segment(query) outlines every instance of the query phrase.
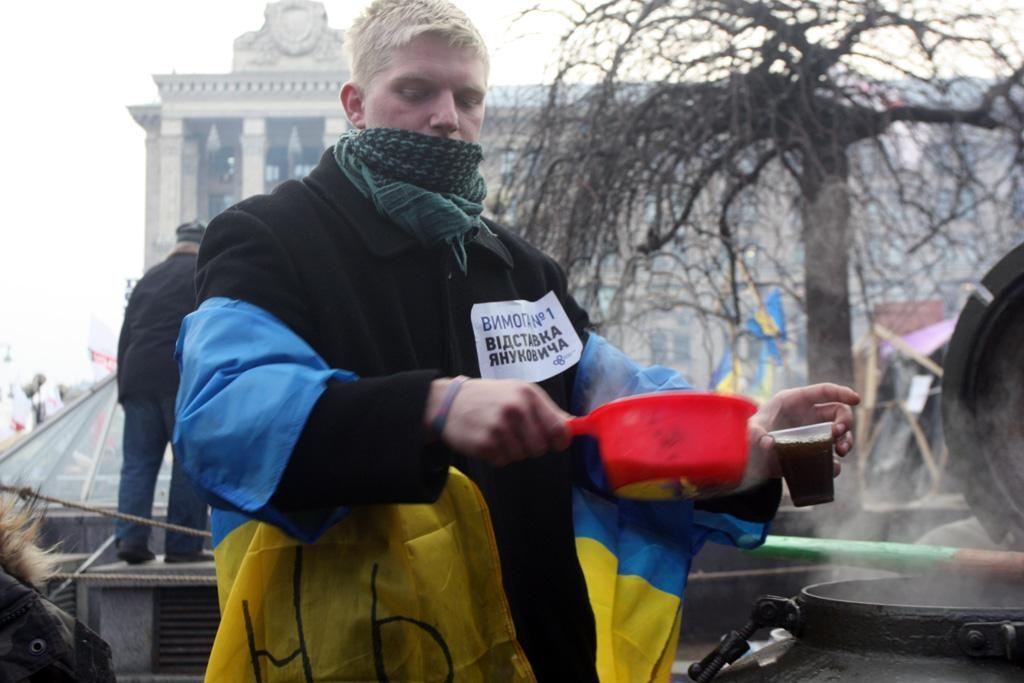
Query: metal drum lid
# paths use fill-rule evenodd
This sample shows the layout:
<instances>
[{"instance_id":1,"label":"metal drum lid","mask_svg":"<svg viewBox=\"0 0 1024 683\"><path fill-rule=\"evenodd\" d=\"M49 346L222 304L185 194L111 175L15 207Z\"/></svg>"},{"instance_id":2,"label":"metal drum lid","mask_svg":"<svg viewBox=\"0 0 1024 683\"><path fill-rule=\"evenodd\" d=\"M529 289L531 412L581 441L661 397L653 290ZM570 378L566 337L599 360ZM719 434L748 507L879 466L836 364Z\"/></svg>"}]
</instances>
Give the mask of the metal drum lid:
<instances>
[{"instance_id":1,"label":"metal drum lid","mask_svg":"<svg viewBox=\"0 0 1024 683\"><path fill-rule=\"evenodd\" d=\"M950 452L949 467L961 483L968 503L992 538L1016 549L1024 549L1024 243L1006 255L990 270L961 312L945 358L942 391L943 430Z\"/></svg>"}]
</instances>

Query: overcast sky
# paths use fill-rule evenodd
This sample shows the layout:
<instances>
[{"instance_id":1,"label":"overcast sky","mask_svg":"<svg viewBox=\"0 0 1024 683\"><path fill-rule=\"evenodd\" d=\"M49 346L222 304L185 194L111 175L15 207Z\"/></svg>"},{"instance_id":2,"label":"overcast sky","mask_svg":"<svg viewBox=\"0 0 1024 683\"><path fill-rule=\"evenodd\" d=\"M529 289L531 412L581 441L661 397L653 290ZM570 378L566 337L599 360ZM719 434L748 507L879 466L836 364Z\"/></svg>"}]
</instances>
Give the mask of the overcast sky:
<instances>
[{"instance_id":1,"label":"overcast sky","mask_svg":"<svg viewBox=\"0 0 1024 683\"><path fill-rule=\"evenodd\" d=\"M260 29L266 3L261 0L121 0L101 2L32 0L5 4L0 30L4 106L0 107L0 137L4 154L0 169L4 200L0 231L0 383L26 381L37 371L66 384L92 378L87 353L90 319L94 315L116 334L120 327L126 278L142 275L144 227L144 132L127 113L126 106L157 101L152 73L214 73L230 71L233 40L242 33ZM477 24L492 50L492 84L539 82L543 78L546 60L553 55L558 27L543 19L510 27L510 20L530 2L519 0L490 1L458 1ZM331 27L345 28L366 0L330 0L324 2ZM12 362L3 363L8 343Z\"/></svg>"}]
</instances>

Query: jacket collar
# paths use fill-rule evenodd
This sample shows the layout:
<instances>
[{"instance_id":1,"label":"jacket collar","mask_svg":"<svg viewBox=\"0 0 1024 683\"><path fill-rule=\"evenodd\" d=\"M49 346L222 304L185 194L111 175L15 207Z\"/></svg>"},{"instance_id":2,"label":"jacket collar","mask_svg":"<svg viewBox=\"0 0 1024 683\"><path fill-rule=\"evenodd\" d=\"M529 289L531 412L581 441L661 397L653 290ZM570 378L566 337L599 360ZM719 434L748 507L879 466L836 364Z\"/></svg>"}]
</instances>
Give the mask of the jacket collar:
<instances>
[{"instance_id":1,"label":"jacket collar","mask_svg":"<svg viewBox=\"0 0 1024 683\"><path fill-rule=\"evenodd\" d=\"M2 620L13 606L24 604L20 600L35 593L33 589L6 572L4 568L0 566L0 620Z\"/></svg>"},{"instance_id":2,"label":"jacket collar","mask_svg":"<svg viewBox=\"0 0 1024 683\"><path fill-rule=\"evenodd\" d=\"M420 243L412 236L404 232L381 216L371 202L348 180L337 166L332 148L327 148L317 167L302 181L324 198L344 216L363 241L371 253L380 257L389 258L421 247ZM507 268L511 269L515 263L507 248L497 236L480 231L467 245L470 250L488 253L494 256Z\"/></svg>"}]
</instances>

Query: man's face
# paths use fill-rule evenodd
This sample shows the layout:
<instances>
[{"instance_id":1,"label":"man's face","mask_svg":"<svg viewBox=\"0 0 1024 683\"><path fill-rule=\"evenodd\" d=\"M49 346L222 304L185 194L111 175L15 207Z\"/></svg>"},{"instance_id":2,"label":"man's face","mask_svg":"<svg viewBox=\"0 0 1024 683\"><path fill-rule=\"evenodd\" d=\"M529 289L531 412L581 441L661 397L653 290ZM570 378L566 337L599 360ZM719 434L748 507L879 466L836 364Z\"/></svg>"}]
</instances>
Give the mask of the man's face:
<instances>
[{"instance_id":1,"label":"man's face","mask_svg":"<svg viewBox=\"0 0 1024 683\"><path fill-rule=\"evenodd\" d=\"M350 121L358 129L380 127L395 128L478 143L485 112L486 75L482 61L470 48L451 48L444 40L429 34L421 34L405 46L394 51L388 66L374 77L366 89L347 82L340 96Z\"/></svg>"}]
</instances>

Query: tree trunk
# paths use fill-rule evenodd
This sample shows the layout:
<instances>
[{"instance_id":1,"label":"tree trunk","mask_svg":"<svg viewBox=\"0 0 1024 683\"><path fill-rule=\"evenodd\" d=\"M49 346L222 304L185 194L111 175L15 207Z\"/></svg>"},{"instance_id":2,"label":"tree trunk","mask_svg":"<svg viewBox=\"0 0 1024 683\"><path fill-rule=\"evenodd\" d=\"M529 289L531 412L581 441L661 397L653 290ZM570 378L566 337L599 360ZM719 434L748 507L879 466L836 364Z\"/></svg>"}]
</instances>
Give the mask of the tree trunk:
<instances>
[{"instance_id":1,"label":"tree trunk","mask_svg":"<svg viewBox=\"0 0 1024 683\"><path fill-rule=\"evenodd\" d=\"M853 386L852 339L848 277L850 200L845 174L831 174L818 179L804 179L802 216L805 257L804 275L807 323L808 382L833 382Z\"/></svg>"}]
</instances>

